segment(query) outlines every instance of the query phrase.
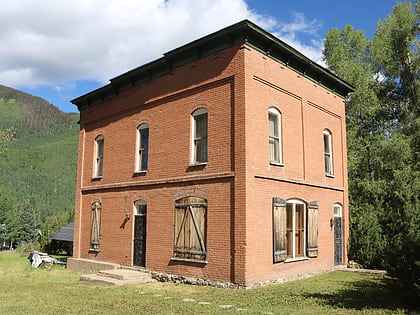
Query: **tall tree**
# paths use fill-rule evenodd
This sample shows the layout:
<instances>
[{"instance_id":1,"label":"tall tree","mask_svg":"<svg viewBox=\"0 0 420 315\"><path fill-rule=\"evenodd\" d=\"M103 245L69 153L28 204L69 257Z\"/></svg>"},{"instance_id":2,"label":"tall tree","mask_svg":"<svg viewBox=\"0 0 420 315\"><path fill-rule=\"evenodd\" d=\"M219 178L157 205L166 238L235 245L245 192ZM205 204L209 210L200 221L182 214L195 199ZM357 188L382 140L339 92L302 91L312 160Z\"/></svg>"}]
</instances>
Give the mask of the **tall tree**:
<instances>
[{"instance_id":1,"label":"tall tree","mask_svg":"<svg viewBox=\"0 0 420 315\"><path fill-rule=\"evenodd\" d=\"M341 31L334 29L328 32L325 42L324 59L330 69L356 86L356 92L349 97L347 104L347 115L349 166L349 182L351 217L350 256L368 267L386 267L391 274L399 278L404 285L418 291L420 286L418 261L420 261L420 239L419 222L420 212L419 197L420 193L419 152L419 125L420 49L419 41L420 29L419 1L406 1L397 3L392 12L385 20L379 21L375 36L368 41L362 32L348 25Z\"/></svg>"},{"instance_id":2,"label":"tall tree","mask_svg":"<svg viewBox=\"0 0 420 315\"><path fill-rule=\"evenodd\" d=\"M32 243L36 241L37 234L36 225L35 212L33 207L31 204L27 203L22 208L19 214L20 222L20 241L22 241L28 243Z\"/></svg>"},{"instance_id":3,"label":"tall tree","mask_svg":"<svg viewBox=\"0 0 420 315\"><path fill-rule=\"evenodd\" d=\"M19 229L16 219L18 215L18 209L16 201L13 196L9 188L0 185L0 230L1 235L5 240L9 240L13 243L17 238L18 229Z\"/></svg>"}]
</instances>

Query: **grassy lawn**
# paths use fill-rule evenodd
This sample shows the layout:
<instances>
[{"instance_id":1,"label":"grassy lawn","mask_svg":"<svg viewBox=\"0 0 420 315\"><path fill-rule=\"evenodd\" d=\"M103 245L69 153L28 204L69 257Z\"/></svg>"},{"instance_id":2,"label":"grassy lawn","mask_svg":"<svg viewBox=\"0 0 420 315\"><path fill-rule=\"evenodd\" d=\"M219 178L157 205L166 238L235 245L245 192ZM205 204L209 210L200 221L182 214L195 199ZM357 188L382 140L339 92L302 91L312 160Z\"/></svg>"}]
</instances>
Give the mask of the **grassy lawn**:
<instances>
[{"instance_id":1,"label":"grassy lawn","mask_svg":"<svg viewBox=\"0 0 420 315\"><path fill-rule=\"evenodd\" d=\"M247 290L236 290L163 283L153 283L120 287L101 285L78 281L80 273L70 271L58 266L50 270L44 268L32 269L26 257L21 257L16 253L8 253L2 252L0 256L0 314L206 314L229 314L233 313L256 314L401 314L410 313L399 300L399 294L389 286L386 277L377 275L343 272L338 271L320 276L263 288ZM198 302L208 302L212 304L202 304ZM232 306L223 308L219 306Z\"/></svg>"}]
</instances>

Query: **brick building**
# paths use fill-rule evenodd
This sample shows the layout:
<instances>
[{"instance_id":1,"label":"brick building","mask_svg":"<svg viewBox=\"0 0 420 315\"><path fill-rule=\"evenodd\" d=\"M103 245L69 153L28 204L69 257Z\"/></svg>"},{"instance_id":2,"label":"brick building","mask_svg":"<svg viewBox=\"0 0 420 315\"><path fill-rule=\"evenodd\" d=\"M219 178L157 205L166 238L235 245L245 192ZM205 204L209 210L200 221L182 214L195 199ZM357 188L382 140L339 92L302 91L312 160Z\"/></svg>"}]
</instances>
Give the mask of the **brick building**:
<instances>
[{"instance_id":1,"label":"brick building","mask_svg":"<svg viewBox=\"0 0 420 315\"><path fill-rule=\"evenodd\" d=\"M109 84L73 100L81 112L75 219L74 257L141 267L160 272L249 286L258 282L332 269L336 265L345 264L347 255L348 219L345 111L344 97L354 89L350 85L275 37L249 21L245 20L164 54L161 58L111 79Z\"/></svg>"}]
</instances>

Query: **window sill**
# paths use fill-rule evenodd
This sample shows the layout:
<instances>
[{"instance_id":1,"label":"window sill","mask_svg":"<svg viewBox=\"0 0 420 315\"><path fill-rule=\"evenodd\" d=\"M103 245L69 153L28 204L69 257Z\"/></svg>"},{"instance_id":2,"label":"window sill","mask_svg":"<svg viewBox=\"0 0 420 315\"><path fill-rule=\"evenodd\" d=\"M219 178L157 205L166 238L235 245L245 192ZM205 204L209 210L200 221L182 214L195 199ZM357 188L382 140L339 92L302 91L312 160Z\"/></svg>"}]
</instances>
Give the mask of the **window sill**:
<instances>
[{"instance_id":1,"label":"window sill","mask_svg":"<svg viewBox=\"0 0 420 315\"><path fill-rule=\"evenodd\" d=\"M330 178L334 178L336 177L332 174L325 174L325 176Z\"/></svg>"},{"instance_id":2,"label":"window sill","mask_svg":"<svg viewBox=\"0 0 420 315\"><path fill-rule=\"evenodd\" d=\"M94 176L96 177L92 177L91 181L98 181L102 179L102 176Z\"/></svg>"},{"instance_id":3,"label":"window sill","mask_svg":"<svg viewBox=\"0 0 420 315\"><path fill-rule=\"evenodd\" d=\"M207 162L204 162L200 163L195 163L189 164L189 167L195 167L206 166L207 164Z\"/></svg>"},{"instance_id":4,"label":"window sill","mask_svg":"<svg viewBox=\"0 0 420 315\"><path fill-rule=\"evenodd\" d=\"M90 247L89 252L93 252L97 253L100 252L100 249L98 248L99 249L91 248Z\"/></svg>"},{"instance_id":5,"label":"window sill","mask_svg":"<svg viewBox=\"0 0 420 315\"><path fill-rule=\"evenodd\" d=\"M191 259L187 258L173 257L171 257L171 261L172 261L189 262L205 264L208 264L208 261L204 260Z\"/></svg>"},{"instance_id":6,"label":"window sill","mask_svg":"<svg viewBox=\"0 0 420 315\"><path fill-rule=\"evenodd\" d=\"M283 167L286 166L282 163L274 162L270 161L269 163L270 165Z\"/></svg>"},{"instance_id":7,"label":"window sill","mask_svg":"<svg viewBox=\"0 0 420 315\"><path fill-rule=\"evenodd\" d=\"M311 258L307 257L297 257L295 258L290 258L285 260L284 262L287 263L299 261L309 260Z\"/></svg>"},{"instance_id":8,"label":"window sill","mask_svg":"<svg viewBox=\"0 0 420 315\"><path fill-rule=\"evenodd\" d=\"M139 171L135 171L133 176L135 177L139 176L143 176L147 174L147 170L143 170Z\"/></svg>"}]
</instances>

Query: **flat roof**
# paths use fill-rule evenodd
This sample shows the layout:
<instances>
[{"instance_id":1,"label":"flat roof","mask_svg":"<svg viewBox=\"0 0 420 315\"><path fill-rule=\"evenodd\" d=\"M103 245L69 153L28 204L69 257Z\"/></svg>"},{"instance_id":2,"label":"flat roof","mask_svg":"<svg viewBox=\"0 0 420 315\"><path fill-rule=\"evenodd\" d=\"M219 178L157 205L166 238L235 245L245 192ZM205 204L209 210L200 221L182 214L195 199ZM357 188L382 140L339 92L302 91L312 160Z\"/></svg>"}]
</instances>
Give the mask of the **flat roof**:
<instances>
[{"instance_id":1,"label":"flat roof","mask_svg":"<svg viewBox=\"0 0 420 315\"><path fill-rule=\"evenodd\" d=\"M245 44L254 48L305 77L315 82L343 98L349 93L354 91L354 86L339 77L332 72L313 61L292 47L247 19L237 23L165 53L158 59L128 71L111 79L108 84L70 101L82 111L117 96L119 92L170 73L174 69L188 63L239 44Z\"/></svg>"}]
</instances>

